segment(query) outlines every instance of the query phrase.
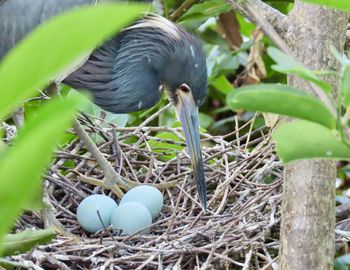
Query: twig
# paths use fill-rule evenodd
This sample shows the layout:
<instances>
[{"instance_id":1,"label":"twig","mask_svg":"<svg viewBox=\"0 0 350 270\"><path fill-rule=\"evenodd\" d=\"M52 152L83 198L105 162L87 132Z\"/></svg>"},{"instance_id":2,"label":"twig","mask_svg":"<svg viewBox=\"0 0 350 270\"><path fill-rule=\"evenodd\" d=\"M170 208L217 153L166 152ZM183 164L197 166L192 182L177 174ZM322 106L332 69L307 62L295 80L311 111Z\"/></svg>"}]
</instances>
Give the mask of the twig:
<instances>
[{"instance_id":1,"label":"twig","mask_svg":"<svg viewBox=\"0 0 350 270\"><path fill-rule=\"evenodd\" d=\"M288 29L289 20L287 16L283 14L269 5L265 3L260 0L244 0L246 1L238 0L225 0L234 10L238 12L252 22L252 23L261 25L261 23L257 17L250 13L249 9L246 9L248 5L256 10L258 10L261 15L277 32L279 34L283 36L287 31Z\"/></svg>"},{"instance_id":2,"label":"twig","mask_svg":"<svg viewBox=\"0 0 350 270\"><path fill-rule=\"evenodd\" d=\"M169 17L169 19L173 21L177 21L191 6L200 1L198 0L187 0L183 2L178 9L175 10Z\"/></svg>"},{"instance_id":3,"label":"twig","mask_svg":"<svg viewBox=\"0 0 350 270\"><path fill-rule=\"evenodd\" d=\"M76 119L74 122L74 130L81 140L83 140L90 153L96 158L96 160L101 167L104 172L105 176L105 182L106 186L114 190L117 196L121 198L125 194L121 190L116 184L117 184L125 188L126 190L130 188L130 185L127 184L126 181L121 178L121 176L116 173L111 165L107 160L101 153L100 151L92 140L87 134L83 128Z\"/></svg>"}]
</instances>

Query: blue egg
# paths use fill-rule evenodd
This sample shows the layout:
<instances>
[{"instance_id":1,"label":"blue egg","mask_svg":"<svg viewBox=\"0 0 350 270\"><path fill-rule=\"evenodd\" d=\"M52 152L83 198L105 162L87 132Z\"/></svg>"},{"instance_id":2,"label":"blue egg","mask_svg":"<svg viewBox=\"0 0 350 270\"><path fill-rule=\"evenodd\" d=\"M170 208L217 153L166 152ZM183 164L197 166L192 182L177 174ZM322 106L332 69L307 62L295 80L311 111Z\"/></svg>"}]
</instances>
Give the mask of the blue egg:
<instances>
[{"instance_id":1,"label":"blue egg","mask_svg":"<svg viewBox=\"0 0 350 270\"><path fill-rule=\"evenodd\" d=\"M117 207L114 211L111 218L111 224L114 230L120 230L121 235L127 235L135 233L152 224L152 218L150 213L146 207L139 203L135 202L127 202ZM144 234L148 233L147 228L140 233Z\"/></svg>"},{"instance_id":2,"label":"blue egg","mask_svg":"<svg viewBox=\"0 0 350 270\"><path fill-rule=\"evenodd\" d=\"M82 200L79 205L77 211L77 219L81 227L85 230L91 233L94 233L106 227L110 226L111 222L111 217L113 212L116 208L118 206L116 202L111 198L107 196L103 195L91 195ZM99 216L100 214L101 220L100 220ZM102 219L103 225L101 222Z\"/></svg>"},{"instance_id":3,"label":"blue egg","mask_svg":"<svg viewBox=\"0 0 350 270\"><path fill-rule=\"evenodd\" d=\"M128 191L123 197L120 202L120 206L121 205L128 202L137 202L145 206L149 211L151 213L152 219L156 218L159 214L163 206L163 195L158 189L148 185L140 185Z\"/></svg>"}]
</instances>

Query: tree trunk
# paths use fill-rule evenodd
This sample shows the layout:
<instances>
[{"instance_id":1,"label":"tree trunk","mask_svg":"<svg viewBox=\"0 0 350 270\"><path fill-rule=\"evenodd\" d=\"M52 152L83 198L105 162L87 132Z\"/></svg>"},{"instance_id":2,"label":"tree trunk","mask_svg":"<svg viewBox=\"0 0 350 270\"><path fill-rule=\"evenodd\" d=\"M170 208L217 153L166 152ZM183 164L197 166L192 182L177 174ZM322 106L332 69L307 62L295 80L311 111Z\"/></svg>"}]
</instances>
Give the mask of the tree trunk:
<instances>
[{"instance_id":1,"label":"tree trunk","mask_svg":"<svg viewBox=\"0 0 350 270\"><path fill-rule=\"evenodd\" d=\"M334 252L335 206L335 189L336 167L334 161L318 160L304 160L290 163L286 166L284 174L281 235L279 258L280 270L293 269L297 270L304 269L333 269ZM340 70L340 66L330 52L330 45L334 45L341 54L344 47L347 21L348 17L346 13L320 7L316 5L306 4L300 1L295 1L295 6L288 16L290 25L286 34L286 39L295 56L308 67L315 70ZM288 84L298 88L308 90L309 86L301 79L295 76L289 76ZM324 78L333 85L336 93L337 85L337 77Z\"/></svg>"}]
</instances>

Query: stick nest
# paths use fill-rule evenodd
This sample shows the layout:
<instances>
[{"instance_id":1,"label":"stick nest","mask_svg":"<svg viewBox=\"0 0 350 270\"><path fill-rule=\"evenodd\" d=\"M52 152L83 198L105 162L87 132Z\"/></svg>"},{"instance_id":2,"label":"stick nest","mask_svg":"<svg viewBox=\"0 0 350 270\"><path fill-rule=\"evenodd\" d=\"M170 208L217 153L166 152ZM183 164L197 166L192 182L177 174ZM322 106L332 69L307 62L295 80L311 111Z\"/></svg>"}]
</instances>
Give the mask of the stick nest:
<instances>
[{"instance_id":1,"label":"stick nest","mask_svg":"<svg viewBox=\"0 0 350 270\"><path fill-rule=\"evenodd\" d=\"M81 200L92 194L105 194L120 202L111 191L81 180L79 174L102 181L104 175L94 158L90 156L85 147L79 139L75 139L56 153L56 158L45 176L45 198L53 206L52 213L46 213L43 217L38 213L25 213L18 222L18 229L31 228L42 228L55 217L63 226L68 235L58 237L51 243L37 247L32 252L22 255L12 256L11 260L34 269L269 269L275 268L278 245L277 239L280 220L279 206L281 200L282 166L276 157L266 128L253 130L254 118L233 132L224 136L214 136L202 134L203 154L208 191L208 210L205 214L200 207L195 185L192 180L192 170L180 128L158 127L148 127L146 122L137 127L119 128L98 118L83 116L79 120L116 170L124 177L138 183L162 183L177 180L178 184L162 191L165 199L164 206L160 216L151 224L149 235L113 236L108 229L91 235L81 229L76 219L76 209Z\"/></svg>"}]
</instances>

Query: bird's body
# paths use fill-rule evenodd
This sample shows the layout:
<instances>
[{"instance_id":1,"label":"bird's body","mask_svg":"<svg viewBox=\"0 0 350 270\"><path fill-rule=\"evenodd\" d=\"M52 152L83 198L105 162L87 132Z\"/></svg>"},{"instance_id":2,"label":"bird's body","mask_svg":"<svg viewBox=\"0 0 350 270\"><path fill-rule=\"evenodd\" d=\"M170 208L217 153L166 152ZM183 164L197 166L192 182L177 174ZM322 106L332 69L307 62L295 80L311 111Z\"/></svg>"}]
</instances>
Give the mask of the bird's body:
<instances>
[{"instance_id":1,"label":"bird's body","mask_svg":"<svg viewBox=\"0 0 350 270\"><path fill-rule=\"evenodd\" d=\"M0 0L0 59L13 47L31 31L40 24L46 21L56 15L72 8L86 4L91 4L96 2L96 0L19 0Z\"/></svg>"},{"instance_id":2,"label":"bird's body","mask_svg":"<svg viewBox=\"0 0 350 270\"><path fill-rule=\"evenodd\" d=\"M62 82L78 90L88 90L92 93L95 103L104 109L116 113L127 113L152 107L159 100L161 93L160 86L165 84L170 101L175 107L182 122L195 172L195 176L202 204L206 205L204 173L200 149L198 127L198 106L202 104L206 94L207 74L204 54L199 41L180 27L164 18L156 15L150 15L141 19L110 39L92 52L86 61L76 70L67 76ZM72 8L83 5L96 3L96 0L0 0L0 59L33 29L53 16Z\"/></svg>"},{"instance_id":3,"label":"bird's body","mask_svg":"<svg viewBox=\"0 0 350 270\"><path fill-rule=\"evenodd\" d=\"M152 107L159 99L161 94L159 87L163 81L170 88L174 89L184 83L191 85L192 73L183 67L191 67L196 70L206 65L202 58L198 60L189 55L185 56L186 52L202 53L200 44L194 39L190 46L188 41L192 36L184 32L189 38L185 40L177 36L175 25L171 23L167 26L167 19L153 15L145 18L136 23L108 41L99 48L94 51L84 65L65 79L64 82L74 88L90 90L94 96L95 103L104 109L116 113L132 112ZM205 93L201 95L200 89L206 88L206 69L203 69L201 79L195 82L191 91L198 91L198 104L202 103L205 97ZM153 27L146 26L153 21ZM157 21L162 28L156 26Z\"/></svg>"}]
</instances>

